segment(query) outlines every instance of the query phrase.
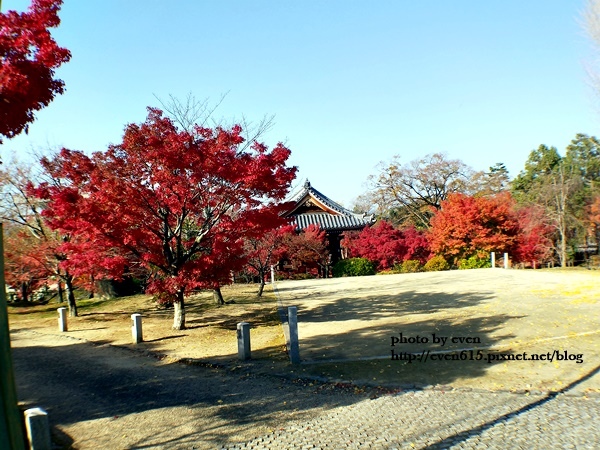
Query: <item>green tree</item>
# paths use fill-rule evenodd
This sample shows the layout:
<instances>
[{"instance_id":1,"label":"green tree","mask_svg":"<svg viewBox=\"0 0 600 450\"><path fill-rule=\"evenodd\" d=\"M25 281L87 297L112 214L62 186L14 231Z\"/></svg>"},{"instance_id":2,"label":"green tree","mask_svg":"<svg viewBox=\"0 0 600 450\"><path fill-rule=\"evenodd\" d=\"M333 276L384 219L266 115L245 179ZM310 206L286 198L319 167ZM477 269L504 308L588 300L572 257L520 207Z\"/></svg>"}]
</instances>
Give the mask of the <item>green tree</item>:
<instances>
[{"instance_id":1,"label":"green tree","mask_svg":"<svg viewBox=\"0 0 600 450\"><path fill-rule=\"evenodd\" d=\"M582 209L584 209L585 203L589 204L590 200L596 193L600 192L600 141L594 136L588 136L579 132L567 147L567 151L565 157L565 163L573 173L581 177L583 185L581 193Z\"/></svg>"},{"instance_id":2,"label":"green tree","mask_svg":"<svg viewBox=\"0 0 600 450\"><path fill-rule=\"evenodd\" d=\"M524 200L532 188L537 184L544 181L544 177L553 173L560 164L562 159L555 147L548 147L542 144L536 149L531 151L525 165L525 169L513 180L512 185L513 193L517 199Z\"/></svg>"},{"instance_id":3,"label":"green tree","mask_svg":"<svg viewBox=\"0 0 600 450\"><path fill-rule=\"evenodd\" d=\"M586 193L586 187L585 177L594 175L594 161L597 157L598 144L595 138L591 138L579 133L567 148L567 156L563 157L559 154L556 148L541 145L530 153L529 157L525 164L525 168L512 183L512 189L514 196L521 204L528 205L536 204L543 207L549 224L556 230L554 242L554 249L562 267L566 266L569 259L569 249L580 244L585 237L584 220L585 206L590 195Z\"/></svg>"}]
</instances>

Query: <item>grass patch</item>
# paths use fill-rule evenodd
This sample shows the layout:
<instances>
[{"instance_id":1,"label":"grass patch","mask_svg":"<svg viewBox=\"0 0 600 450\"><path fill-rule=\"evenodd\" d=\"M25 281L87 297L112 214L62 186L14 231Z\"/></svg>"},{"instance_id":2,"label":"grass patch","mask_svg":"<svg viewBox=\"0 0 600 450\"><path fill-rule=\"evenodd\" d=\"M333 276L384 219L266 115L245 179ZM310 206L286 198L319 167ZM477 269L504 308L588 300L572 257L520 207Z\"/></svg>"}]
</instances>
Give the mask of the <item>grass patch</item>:
<instances>
[{"instance_id":1,"label":"grass patch","mask_svg":"<svg viewBox=\"0 0 600 450\"><path fill-rule=\"evenodd\" d=\"M113 299L82 299L77 301L79 317L68 317L68 334L92 342L131 346L131 314L138 313L142 315L144 341L138 348L169 354L177 358L218 360L237 356L237 323L244 321L251 324L253 358L282 357L285 346L282 329L277 311L276 297L271 289L266 288L261 298L257 297L258 286L250 284L237 284L221 288L226 305L216 305L212 291L196 292L186 298L186 330L171 330L174 309L156 304L151 295L138 295ZM55 303L44 304L9 305L9 319L11 329L30 329L46 333L57 333L57 307L67 307L66 303Z\"/></svg>"}]
</instances>

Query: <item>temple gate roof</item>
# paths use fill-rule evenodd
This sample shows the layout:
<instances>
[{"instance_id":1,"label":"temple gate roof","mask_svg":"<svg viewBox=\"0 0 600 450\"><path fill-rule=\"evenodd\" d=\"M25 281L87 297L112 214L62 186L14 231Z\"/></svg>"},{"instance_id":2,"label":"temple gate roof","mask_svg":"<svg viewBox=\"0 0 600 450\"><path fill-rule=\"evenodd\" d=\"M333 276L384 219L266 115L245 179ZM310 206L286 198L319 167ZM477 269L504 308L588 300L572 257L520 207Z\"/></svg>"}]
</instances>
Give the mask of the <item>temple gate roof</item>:
<instances>
[{"instance_id":1,"label":"temple gate roof","mask_svg":"<svg viewBox=\"0 0 600 450\"><path fill-rule=\"evenodd\" d=\"M304 185L302 190L287 201L295 202L295 205L284 217L293 217L297 230L304 229L311 225L317 225L321 229L330 232L335 231L360 230L374 222L373 215L357 214L345 208L329 198L311 186L310 182L307 180Z\"/></svg>"}]
</instances>

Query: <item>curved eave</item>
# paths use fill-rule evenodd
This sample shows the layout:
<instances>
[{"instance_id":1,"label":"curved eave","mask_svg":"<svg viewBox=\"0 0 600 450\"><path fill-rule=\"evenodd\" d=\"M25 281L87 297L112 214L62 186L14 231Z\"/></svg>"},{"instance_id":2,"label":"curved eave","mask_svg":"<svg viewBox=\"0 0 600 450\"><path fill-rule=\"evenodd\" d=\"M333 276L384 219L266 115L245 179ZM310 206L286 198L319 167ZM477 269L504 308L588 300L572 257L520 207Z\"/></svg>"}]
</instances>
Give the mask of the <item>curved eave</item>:
<instances>
[{"instance_id":1,"label":"curved eave","mask_svg":"<svg viewBox=\"0 0 600 450\"><path fill-rule=\"evenodd\" d=\"M339 215L342 213L334 209L321 199L317 196L310 192L307 192L297 203L293 210L286 213L286 216L293 216L296 211L306 203L306 201L310 199L312 201L321 209L325 212L334 215Z\"/></svg>"},{"instance_id":2,"label":"curved eave","mask_svg":"<svg viewBox=\"0 0 600 450\"><path fill-rule=\"evenodd\" d=\"M371 223L355 216L333 215L325 213L309 213L307 214L301 214L293 217L295 225L297 230L305 229L312 225L316 225L321 229L327 231L341 231L360 230Z\"/></svg>"}]
</instances>

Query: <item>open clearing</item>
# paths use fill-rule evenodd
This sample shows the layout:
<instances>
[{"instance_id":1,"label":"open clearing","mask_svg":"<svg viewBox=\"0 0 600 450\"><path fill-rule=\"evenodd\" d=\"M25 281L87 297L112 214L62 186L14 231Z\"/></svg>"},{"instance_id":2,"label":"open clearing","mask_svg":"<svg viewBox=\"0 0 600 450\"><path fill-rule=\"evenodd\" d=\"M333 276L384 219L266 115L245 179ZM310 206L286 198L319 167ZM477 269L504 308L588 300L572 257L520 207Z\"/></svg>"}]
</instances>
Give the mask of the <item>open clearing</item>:
<instances>
[{"instance_id":1,"label":"open clearing","mask_svg":"<svg viewBox=\"0 0 600 450\"><path fill-rule=\"evenodd\" d=\"M303 373L359 383L390 385L451 385L455 387L520 390L560 390L598 370L600 363L600 272L581 270L525 270L480 269L471 270L305 281L285 281L277 284L283 306L298 306L299 334ZM487 361L491 354L502 353L515 356L523 353L555 356L553 361ZM424 356L429 349L429 358L411 362L391 359L391 349L397 354L408 352ZM599 376L588 378L577 387L581 390L599 391ZM464 360L432 361L431 353L451 355L450 350L457 350L456 357ZM400 338L400 334L421 342L391 345L392 337ZM432 342L434 336L447 338L445 345Z\"/></svg>"},{"instance_id":2,"label":"open clearing","mask_svg":"<svg viewBox=\"0 0 600 450\"><path fill-rule=\"evenodd\" d=\"M158 310L147 295L108 301L87 300L81 302L80 317L70 318L68 336L100 344L109 344L162 354L171 361L216 362L235 368L240 366L260 372L393 387L437 385L498 390L559 391L577 383L576 390L583 392L600 392L600 380L596 374L600 366L600 271L547 269L535 270L478 269L474 270L333 279L277 282L277 290L282 306L298 306L301 366L291 366L286 359L283 333L277 314L277 302L271 289L267 287L264 299L254 298L255 286L239 285L223 289L226 300L236 303L216 308L209 293L190 298L187 305L187 330L171 331L172 310ZM56 304L34 307L9 307L11 330L26 329L47 334L58 334ZM250 321L253 361L241 364L237 360L236 322ZM554 361L487 361L490 354L500 353L511 355L554 355ZM143 313L144 344L131 345L131 313ZM391 360L391 349L397 354L430 352L427 361ZM453 350L465 359L434 361L431 355L452 355ZM418 343L391 344L392 337L400 338L400 332L404 338L420 339ZM434 336L448 339L444 345L432 342Z\"/></svg>"}]
</instances>

